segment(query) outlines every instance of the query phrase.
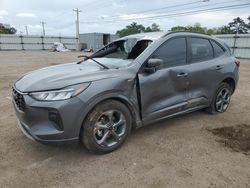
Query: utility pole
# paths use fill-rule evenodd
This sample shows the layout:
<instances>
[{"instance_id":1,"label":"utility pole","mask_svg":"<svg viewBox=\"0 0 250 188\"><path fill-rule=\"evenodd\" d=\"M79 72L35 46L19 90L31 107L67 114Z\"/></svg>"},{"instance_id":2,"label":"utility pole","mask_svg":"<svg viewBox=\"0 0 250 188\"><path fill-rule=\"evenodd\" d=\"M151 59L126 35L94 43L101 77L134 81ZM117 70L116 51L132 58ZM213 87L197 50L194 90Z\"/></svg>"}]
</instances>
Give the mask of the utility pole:
<instances>
[{"instance_id":1,"label":"utility pole","mask_svg":"<svg viewBox=\"0 0 250 188\"><path fill-rule=\"evenodd\" d=\"M78 44L79 44L79 12L81 12L81 10L80 10L77 8L72 10L76 12L76 36Z\"/></svg>"},{"instance_id":2,"label":"utility pole","mask_svg":"<svg viewBox=\"0 0 250 188\"><path fill-rule=\"evenodd\" d=\"M43 21L41 21L41 22L43 29L43 36L45 36L45 29L44 25L47 24Z\"/></svg>"},{"instance_id":3,"label":"utility pole","mask_svg":"<svg viewBox=\"0 0 250 188\"><path fill-rule=\"evenodd\" d=\"M28 26L26 24L25 28L26 32L26 35L28 35Z\"/></svg>"}]
</instances>

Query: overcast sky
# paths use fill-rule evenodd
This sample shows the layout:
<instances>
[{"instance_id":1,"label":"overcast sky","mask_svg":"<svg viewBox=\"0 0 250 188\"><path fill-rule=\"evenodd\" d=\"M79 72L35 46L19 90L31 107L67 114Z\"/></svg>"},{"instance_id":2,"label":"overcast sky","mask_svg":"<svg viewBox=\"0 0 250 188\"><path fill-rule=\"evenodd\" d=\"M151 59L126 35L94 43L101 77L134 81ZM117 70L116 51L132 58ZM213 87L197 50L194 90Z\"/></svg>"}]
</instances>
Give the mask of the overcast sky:
<instances>
[{"instance_id":1,"label":"overcast sky","mask_svg":"<svg viewBox=\"0 0 250 188\"><path fill-rule=\"evenodd\" d=\"M223 25L225 25L233 19L238 16L246 20L246 19L250 14L250 6L244 6L244 8L239 9L210 12L181 16L173 16L173 14L202 9L207 9L215 7L230 6L234 5L250 3L250 0L240 0L236 1L232 0L211 0L208 2L202 2L202 0L124 0L80 0L22 0L0 0L0 23L8 23L18 29L18 34L21 32L25 33L25 25L27 25L30 34L41 34L42 30L40 22L42 21L46 22L45 27L46 31L46 35L60 35L75 36L75 27L76 13L71 10L75 8L78 8L83 11L80 14L80 33L96 32L113 33L134 21L141 24L148 26L155 22L160 25L160 27L164 32L175 26L180 25L184 26L188 25L192 25L197 22L201 23L202 26L211 27L217 27ZM147 18L161 15L172 15L171 17L151 18L152 19ZM159 10L151 10L154 9L164 8L165 7L171 7Z\"/></svg>"}]
</instances>

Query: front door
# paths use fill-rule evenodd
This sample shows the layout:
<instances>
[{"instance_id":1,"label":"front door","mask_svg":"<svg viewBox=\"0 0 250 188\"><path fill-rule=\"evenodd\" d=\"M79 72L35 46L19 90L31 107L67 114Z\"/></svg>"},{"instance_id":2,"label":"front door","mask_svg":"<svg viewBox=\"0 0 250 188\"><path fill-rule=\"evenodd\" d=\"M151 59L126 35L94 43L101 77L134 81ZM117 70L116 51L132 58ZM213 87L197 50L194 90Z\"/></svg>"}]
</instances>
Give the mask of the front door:
<instances>
[{"instance_id":1,"label":"front door","mask_svg":"<svg viewBox=\"0 0 250 188\"><path fill-rule=\"evenodd\" d=\"M163 60L162 64L158 67L156 72L152 73L148 73L142 70L138 75L139 80L140 90L141 106L142 118L144 122L148 122L163 118L165 116L171 115L176 113L185 109L187 105L187 96L188 92L187 89L189 84L188 75L188 65L186 61L186 37L177 38L169 39L154 52L151 57L152 58L162 59Z\"/></svg>"}]
</instances>

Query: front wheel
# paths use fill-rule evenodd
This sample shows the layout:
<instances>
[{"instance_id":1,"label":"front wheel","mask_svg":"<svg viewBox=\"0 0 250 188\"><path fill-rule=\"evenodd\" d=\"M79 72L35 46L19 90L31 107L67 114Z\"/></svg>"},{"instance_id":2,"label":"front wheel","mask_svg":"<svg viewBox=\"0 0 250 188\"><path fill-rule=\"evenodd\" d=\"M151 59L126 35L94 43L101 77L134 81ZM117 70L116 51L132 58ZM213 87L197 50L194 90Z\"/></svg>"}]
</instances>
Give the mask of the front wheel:
<instances>
[{"instance_id":1,"label":"front wheel","mask_svg":"<svg viewBox=\"0 0 250 188\"><path fill-rule=\"evenodd\" d=\"M224 113L227 109L229 105L232 93L232 89L229 84L222 82L224 83L221 83L212 101L210 106L207 110L208 112L213 114L218 113Z\"/></svg>"},{"instance_id":2,"label":"front wheel","mask_svg":"<svg viewBox=\"0 0 250 188\"><path fill-rule=\"evenodd\" d=\"M132 120L130 112L126 106L120 102L113 100L110 100L103 102L96 106L89 114L87 118L84 123L81 135L81 139L84 144L89 151L96 153L107 153L112 151L118 148L125 140L130 133L132 124Z\"/></svg>"}]
</instances>

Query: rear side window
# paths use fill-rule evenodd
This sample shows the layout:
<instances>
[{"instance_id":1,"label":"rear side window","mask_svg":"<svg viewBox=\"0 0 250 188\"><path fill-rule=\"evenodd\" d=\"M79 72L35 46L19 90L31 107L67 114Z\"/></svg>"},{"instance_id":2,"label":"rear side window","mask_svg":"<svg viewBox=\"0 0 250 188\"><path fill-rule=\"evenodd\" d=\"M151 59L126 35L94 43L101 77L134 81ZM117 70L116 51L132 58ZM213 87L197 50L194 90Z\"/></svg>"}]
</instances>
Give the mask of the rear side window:
<instances>
[{"instance_id":1,"label":"rear side window","mask_svg":"<svg viewBox=\"0 0 250 188\"><path fill-rule=\"evenodd\" d=\"M164 61L164 65L162 66L168 66L166 67L172 66L176 66L186 64L186 39L184 38L175 38L167 41L161 46L159 47L153 55L152 58L158 58L163 60Z\"/></svg>"},{"instance_id":2,"label":"rear side window","mask_svg":"<svg viewBox=\"0 0 250 188\"><path fill-rule=\"evenodd\" d=\"M214 51L214 57L218 57L222 55L223 53L224 55L224 49L215 42L212 40L211 39L211 43L213 47Z\"/></svg>"},{"instance_id":3,"label":"rear side window","mask_svg":"<svg viewBox=\"0 0 250 188\"><path fill-rule=\"evenodd\" d=\"M213 58L213 49L209 41L209 40L201 38L188 38L189 54L189 62L193 63L198 62L205 61Z\"/></svg>"}]
</instances>

